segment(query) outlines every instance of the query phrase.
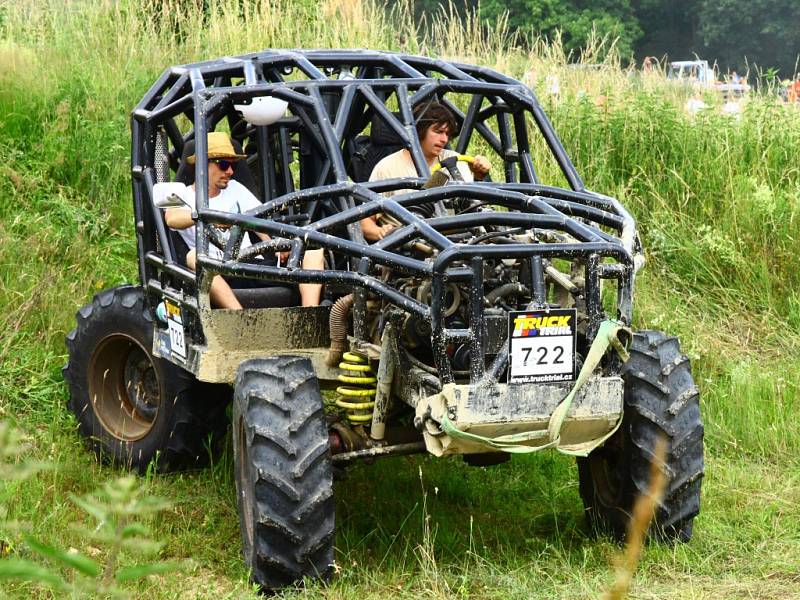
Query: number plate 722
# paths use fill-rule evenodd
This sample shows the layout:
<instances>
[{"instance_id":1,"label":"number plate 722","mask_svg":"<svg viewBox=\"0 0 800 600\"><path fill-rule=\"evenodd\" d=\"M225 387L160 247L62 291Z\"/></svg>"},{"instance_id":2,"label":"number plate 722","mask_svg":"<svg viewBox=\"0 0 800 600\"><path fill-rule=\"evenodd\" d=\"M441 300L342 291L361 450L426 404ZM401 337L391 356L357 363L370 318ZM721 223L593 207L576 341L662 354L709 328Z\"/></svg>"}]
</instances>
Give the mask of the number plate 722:
<instances>
[{"instance_id":1,"label":"number plate 722","mask_svg":"<svg viewBox=\"0 0 800 600\"><path fill-rule=\"evenodd\" d=\"M571 381L575 379L575 351L577 314L575 309L552 309L546 310L513 312L509 314L509 354L510 360L509 383L529 383Z\"/></svg>"}]
</instances>

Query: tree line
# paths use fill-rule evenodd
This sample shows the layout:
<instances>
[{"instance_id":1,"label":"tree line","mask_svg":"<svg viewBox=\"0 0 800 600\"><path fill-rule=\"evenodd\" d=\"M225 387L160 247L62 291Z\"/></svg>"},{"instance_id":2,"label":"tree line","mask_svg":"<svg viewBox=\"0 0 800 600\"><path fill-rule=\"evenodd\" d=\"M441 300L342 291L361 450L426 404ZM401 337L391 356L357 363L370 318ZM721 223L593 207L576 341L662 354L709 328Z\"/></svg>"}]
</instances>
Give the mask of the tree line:
<instances>
[{"instance_id":1,"label":"tree line","mask_svg":"<svg viewBox=\"0 0 800 600\"><path fill-rule=\"evenodd\" d=\"M640 61L646 56L667 57L671 60L691 59L695 54L712 62L716 61L722 70L737 69L741 71L756 64L761 68L776 71L781 78L792 77L798 70L798 56L800 52L800 3L796 0L453 0L454 7L461 12L474 11L485 21L494 22L507 13L509 26L528 40L536 36L551 39L560 34L565 49L577 55L594 30L597 34L617 39L617 49L623 58ZM430 19L449 4L448 0L415 0L417 18Z\"/></svg>"}]
</instances>

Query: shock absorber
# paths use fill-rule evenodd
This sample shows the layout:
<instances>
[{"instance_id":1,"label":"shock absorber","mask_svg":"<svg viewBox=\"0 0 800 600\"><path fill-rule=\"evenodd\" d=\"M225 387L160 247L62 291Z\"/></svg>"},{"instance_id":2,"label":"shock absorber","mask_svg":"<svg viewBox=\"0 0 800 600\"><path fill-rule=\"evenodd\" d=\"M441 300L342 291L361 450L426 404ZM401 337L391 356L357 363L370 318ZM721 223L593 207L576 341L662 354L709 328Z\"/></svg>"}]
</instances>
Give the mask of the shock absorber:
<instances>
[{"instance_id":1,"label":"shock absorber","mask_svg":"<svg viewBox=\"0 0 800 600\"><path fill-rule=\"evenodd\" d=\"M372 411L375 404L374 398L376 393L376 379L369 364L368 359L362 355L346 351L343 356L343 361L339 363L339 369L343 371L338 377L339 381L346 385L339 386L336 391L339 396L334 403L339 407L345 409L348 420L354 424L366 424L372 420Z\"/></svg>"}]
</instances>

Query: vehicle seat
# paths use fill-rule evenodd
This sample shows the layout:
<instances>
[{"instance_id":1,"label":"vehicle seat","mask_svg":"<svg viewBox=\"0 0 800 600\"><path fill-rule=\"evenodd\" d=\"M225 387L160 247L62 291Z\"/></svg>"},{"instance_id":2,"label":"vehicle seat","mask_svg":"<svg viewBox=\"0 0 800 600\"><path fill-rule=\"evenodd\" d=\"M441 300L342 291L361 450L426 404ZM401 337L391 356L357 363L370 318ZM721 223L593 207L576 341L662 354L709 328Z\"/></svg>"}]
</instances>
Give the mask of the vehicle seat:
<instances>
[{"instance_id":1,"label":"vehicle seat","mask_svg":"<svg viewBox=\"0 0 800 600\"><path fill-rule=\"evenodd\" d=\"M244 309L253 308L280 308L296 306L300 306L300 300L299 291L297 285L279 284L271 284L264 282L269 287L252 288L240 289L236 288L232 288L234 294Z\"/></svg>"},{"instance_id":2,"label":"vehicle seat","mask_svg":"<svg viewBox=\"0 0 800 600\"><path fill-rule=\"evenodd\" d=\"M370 134L359 136L355 139L357 150L353 153L349 174L355 182L364 182L368 181L373 169L381 159L405 147L403 141L389 125L377 114L372 117ZM400 113L392 113L399 121Z\"/></svg>"},{"instance_id":3,"label":"vehicle seat","mask_svg":"<svg viewBox=\"0 0 800 600\"><path fill-rule=\"evenodd\" d=\"M231 278L231 287L237 298L244 308L272 308L298 306L300 302L299 290L296 284L290 284L265 282L261 285L253 280L242 281L237 278ZM189 140L185 144L181 155L181 159L174 180L191 186L195 179L195 167L187 162L187 158L195 153L195 145L194 140ZM258 190L246 160L234 162L234 173L233 178L246 187L258 198ZM168 228L168 233L173 249L173 255L177 257L185 257L188 252L188 247L178 232ZM230 138L236 153L242 154L242 146L237 140ZM248 284L243 287L237 287L243 283ZM254 244L260 240L251 240Z\"/></svg>"}]
</instances>

